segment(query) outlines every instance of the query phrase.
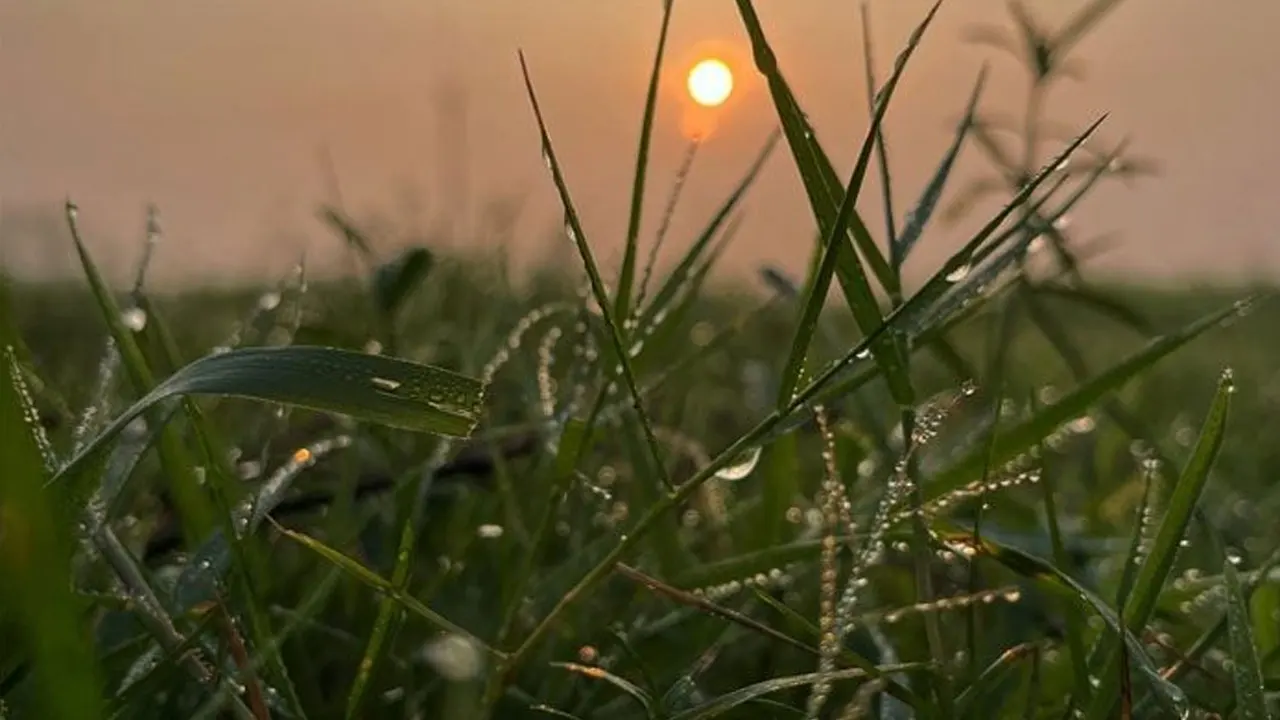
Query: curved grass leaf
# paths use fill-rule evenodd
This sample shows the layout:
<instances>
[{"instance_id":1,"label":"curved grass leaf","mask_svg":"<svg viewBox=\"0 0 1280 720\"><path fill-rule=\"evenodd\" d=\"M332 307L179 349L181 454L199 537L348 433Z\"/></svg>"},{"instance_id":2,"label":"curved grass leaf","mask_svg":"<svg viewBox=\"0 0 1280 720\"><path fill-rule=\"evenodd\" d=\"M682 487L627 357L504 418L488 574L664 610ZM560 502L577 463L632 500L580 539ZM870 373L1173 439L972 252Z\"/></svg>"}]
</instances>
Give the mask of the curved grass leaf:
<instances>
[{"instance_id":1,"label":"curved grass leaf","mask_svg":"<svg viewBox=\"0 0 1280 720\"><path fill-rule=\"evenodd\" d=\"M1227 591L1227 609L1232 666L1232 677L1235 689L1237 716L1241 720L1272 720L1266 704L1264 687L1253 630L1250 623L1249 611L1238 572L1229 557L1223 565Z\"/></svg>"},{"instance_id":2,"label":"curved grass leaf","mask_svg":"<svg viewBox=\"0 0 1280 720\"><path fill-rule=\"evenodd\" d=\"M664 0L661 25L650 77L642 119L632 189L631 202L623 257L617 285L615 313L616 317L625 318L629 317L632 287L634 282L639 233L643 208L649 150L662 66L674 0Z\"/></svg>"},{"instance_id":3,"label":"curved grass leaf","mask_svg":"<svg viewBox=\"0 0 1280 720\"><path fill-rule=\"evenodd\" d=\"M1044 586L1060 595L1072 597L1075 601L1091 608L1117 636L1122 637L1131 660L1136 663L1164 705L1180 716L1188 703L1180 688L1164 679L1141 642L1128 628L1133 626L1126 623L1122 626L1120 617L1104 600L1050 563L987 537L975 540L972 531L967 530L943 531L938 534L944 542L985 555L1015 573ZM1115 700L1115 689L1111 688L1112 699Z\"/></svg>"},{"instance_id":4,"label":"curved grass leaf","mask_svg":"<svg viewBox=\"0 0 1280 720\"><path fill-rule=\"evenodd\" d=\"M1227 371L1220 380L1218 390L1191 456L1174 488L1150 551L1139 571L1125 607L1125 627L1144 629L1150 620L1158 599L1173 566L1180 542L1185 535L1224 437L1231 396L1234 391L1234 381ZM1098 657L1107 658L1100 673L1101 683L1085 717L1096 720L1107 717L1115 705L1121 655L1118 643L1104 642L1098 646Z\"/></svg>"},{"instance_id":5,"label":"curved grass leaf","mask_svg":"<svg viewBox=\"0 0 1280 720\"><path fill-rule=\"evenodd\" d=\"M1157 362L1212 328L1217 327L1226 319L1241 312L1244 305L1236 303L1190 324L1179 331L1154 339L1143 348L1103 372L1024 422L1001 431L993 446L992 463L1000 465L1028 450L1063 424L1080 416L1101 399L1141 374ZM935 476L925 486L926 497L933 500L980 477L986 455L980 447Z\"/></svg>"},{"instance_id":6,"label":"curved grass leaf","mask_svg":"<svg viewBox=\"0 0 1280 720\"><path fill-rule=\"evenodd\" d=\"M388 357L320 347L297 346L270 348L248 348L205 357L184 367L130 407L96 437L53 478L52 483L69 484L72 497L83 497L108 444L128 423L158 403L173 396L209 394L249 398L345 414L355 418L401 428L462 437L469 435L478 419L484 389L480 381L443 369Z\"/></svg>"},{"instance_id":7,"label":"curved grass leaf","mask_svg":"<svg viewBox=\"0 0 1280 720\"><path fill-rule=\"evenodd\" d=\"M650 695L637 685L603 668L596 666L588 666L570 662L553 662L550 666L559 668L611 684L636 701L643 709L650 720L655 720L658 716L653 699Z\"/></svg>"},{"instance_id":8,"label":"curved grass leaf","mask_svg":"<svg viewBox=\"0 0 1280 720\"><path fill-rule=\"evenodd\" d=\"M717 717L735 708L773 693L792 688L809 686L821 680L836 682L868 677L867 671L854 668L833 671L829 673L812 673L775 678L754 684L726 693L696 707L671 716L670 720L701 720ZM884 674L894 673L923 668L923 664L911 663L880 667Z\"/></svg>"}]
</instances>

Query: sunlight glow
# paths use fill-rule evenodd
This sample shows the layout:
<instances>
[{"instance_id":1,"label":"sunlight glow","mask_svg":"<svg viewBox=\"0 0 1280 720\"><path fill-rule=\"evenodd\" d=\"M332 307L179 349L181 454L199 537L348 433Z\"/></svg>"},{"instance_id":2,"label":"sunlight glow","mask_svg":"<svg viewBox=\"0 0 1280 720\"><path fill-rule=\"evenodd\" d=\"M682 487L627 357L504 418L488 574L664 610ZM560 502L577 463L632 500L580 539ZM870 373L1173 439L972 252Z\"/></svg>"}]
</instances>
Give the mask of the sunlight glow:
<instances>
[{"instance_id":1,"label":"sunlight glow","mask_svg":"<svg viewBox=\"0 0 1280 720\"><path fill-rule=\"evenodd\" d=\"M700 105L707 107L716 107L724 103L733 91L734 81L732 72L726 63L716 58L708 58L700 61L690 70L687 80L687 88L692 99Z\"/></svg>"}]
</instances>

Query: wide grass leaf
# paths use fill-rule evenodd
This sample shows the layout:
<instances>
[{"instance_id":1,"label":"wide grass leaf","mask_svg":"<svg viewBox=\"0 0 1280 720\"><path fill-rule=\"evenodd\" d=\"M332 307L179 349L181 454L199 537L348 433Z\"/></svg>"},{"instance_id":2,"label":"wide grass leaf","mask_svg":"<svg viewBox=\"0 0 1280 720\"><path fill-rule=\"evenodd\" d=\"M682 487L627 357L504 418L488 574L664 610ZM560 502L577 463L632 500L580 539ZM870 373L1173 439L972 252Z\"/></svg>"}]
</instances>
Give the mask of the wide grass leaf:
<instances>
[{"instance_id":1,"label":"wide grass leaf","mask_svg":"<svg viewBox=\"0 0 1280 720\"><path fill-rule=\"evenodd\" d=\"M85 485L95 481L93 475L110 441L131 421L165 399L182 395L213 395L241 397L345 414L358 419L406 429L463 437L468 436L478 420L484 389L481 381L440 368L388 357L320 347L247 348L205 357L190 364L155 387L102 431L53 478L53 483L69 484L72 498L83 498L92 488Z\"/></svg>"}]
</instances>

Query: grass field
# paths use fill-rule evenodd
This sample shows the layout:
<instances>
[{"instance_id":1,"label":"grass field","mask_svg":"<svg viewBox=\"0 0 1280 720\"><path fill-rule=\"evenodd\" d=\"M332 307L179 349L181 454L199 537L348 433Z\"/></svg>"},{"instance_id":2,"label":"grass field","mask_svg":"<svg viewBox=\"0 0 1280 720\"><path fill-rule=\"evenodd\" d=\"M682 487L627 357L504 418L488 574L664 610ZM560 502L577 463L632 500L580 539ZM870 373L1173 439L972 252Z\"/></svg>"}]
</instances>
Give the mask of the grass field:
<instances>
[{"instance_id":1,"label":"grass field","mask_svg":"<svg viewBox=\"0 0 1280 720\"><path fill-rule=\"evenodd\" d=\"M737 3L779 113L779 151L797 162L820 232L808 276L791 280L772 270L727 287L705 282L749 196L750 176L709 223L673 269L652 272L634 209L621 268L602 277L554 155L554 128L543 128L544 157L565 207L565 239L581 265L515 276L499 261L379 247L339 208L322 213L353 259L349 279L309 283L301 266L273 287L149 293L144 271L164 240L144 243L134 288L107 289L80 241L74 204L66 216L88 282L40 286L9 279L0 298L0 469L0 717L45 718L950 718L1275 717L1280 691L1280 465L1280 348L1270 333L1280 322L1272 288L1152 289L1093 285L1060 217L1129 166L1092 128L1046 157L1004 158L980 112L981 78L951 150L920 198L884 197L899 213L865 218L854 209L865 176L889 172L879 122L928 18L867 106L873 119L850 177L837 177L775 63L749 1ZM973 145L1008 182L1005 208L919 287L904 287L900 267L945 200L968 194L946 183L955 154ZM1103 0L1051 35L1015 14L1035 94L1048 92L1064 53L1116 3ZM647 141L637 151L636 208L642 207ZM647 139L654 93L640 125Z\"/></svg>"}]
</instances>

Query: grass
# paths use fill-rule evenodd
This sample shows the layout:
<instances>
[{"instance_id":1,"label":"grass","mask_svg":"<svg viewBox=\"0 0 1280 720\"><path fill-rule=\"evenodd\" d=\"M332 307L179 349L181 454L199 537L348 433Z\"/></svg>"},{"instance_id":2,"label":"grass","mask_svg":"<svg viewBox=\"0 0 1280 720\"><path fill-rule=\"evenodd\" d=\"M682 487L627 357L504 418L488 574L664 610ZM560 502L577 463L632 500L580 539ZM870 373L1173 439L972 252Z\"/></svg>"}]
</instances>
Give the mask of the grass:
<instances>
[{"instance_id":1,"label":"grass","mask_svg":"<svg viewBox=\"0 0 1280 720\"><path fill-rule=\"evenodd\" d=\"M537 106L537 58L521 59L547 170L564 206L566 243L583 272L565 272L561 261L515 279L499 259L447 257L420 246L389 253L338 207L320 213L357 262L351 278L314 283L301 265L272 288L152 294L144 281L151 253L166 251L153 221L131 293L108 289L79 238L76 206L68 204L68 228L89 282L83 285L5 283L0 309L5 381L0 383L0 717L809 718L1274 717L1280 688L1280 536L1269 519L1279 507L1275 347L1268 330L1280 320L1268 288L1163 291L1101 285L1087 280L1080 245L1061 218L1089 195L1142 168L1102 120L1055 144L1043 137L1043 98L1072 66L1067 51L1118 3L1096 0L1054 33L1014 5L1014 35L982 27L973 38L1015 52L1029 71L1027 116L1012 137L982 112L983 69L938 169L899 219L885 115L916 46L929 41L930 10L885 79L868 62L868 131L844 183L818 141L748 0L736 4L779 117L780 135L743 163L743 180L666 274L639 260L654 87L645 100L625 250L617 282L608 285L576 216L572 182ZM764 284L711 285L707 275L732 239L759 165L774 151L797 166L819 231L809 272L797 280L767 268ZM902 282L902 261L978 199L999 192L1003 208L916 288ZM888 212L879 238L858 211L863 181L876 171ZM984 152L993 176L958 189L948 181L957 156Z\"/></svg>"}]
</instances>

